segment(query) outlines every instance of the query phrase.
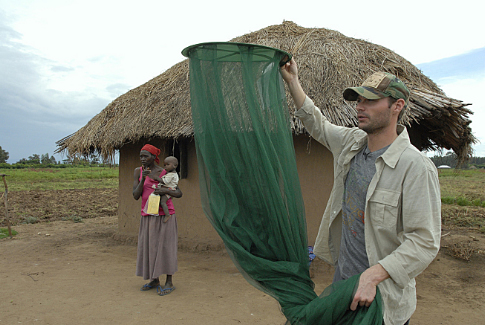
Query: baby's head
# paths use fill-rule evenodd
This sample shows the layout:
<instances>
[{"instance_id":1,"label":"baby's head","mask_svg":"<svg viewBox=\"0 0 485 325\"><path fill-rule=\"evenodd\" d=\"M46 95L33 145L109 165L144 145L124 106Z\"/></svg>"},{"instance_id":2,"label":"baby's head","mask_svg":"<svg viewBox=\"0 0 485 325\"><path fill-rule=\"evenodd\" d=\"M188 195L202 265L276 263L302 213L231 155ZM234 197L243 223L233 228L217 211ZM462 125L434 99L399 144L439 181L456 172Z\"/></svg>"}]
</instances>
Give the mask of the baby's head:
<instances>
[{"instance_id":1,"label":"baby's head","mask_svg":"<svg viewBox=\"0 0 485 325\"><path fill-rule=\"evenodd\" d=\"M173 156L168 156L170 157L166 157L164 161L164 169L168 172L174 171L177 168L178 164L178 160L177 158Z\"/></svg>"}]
</instances>

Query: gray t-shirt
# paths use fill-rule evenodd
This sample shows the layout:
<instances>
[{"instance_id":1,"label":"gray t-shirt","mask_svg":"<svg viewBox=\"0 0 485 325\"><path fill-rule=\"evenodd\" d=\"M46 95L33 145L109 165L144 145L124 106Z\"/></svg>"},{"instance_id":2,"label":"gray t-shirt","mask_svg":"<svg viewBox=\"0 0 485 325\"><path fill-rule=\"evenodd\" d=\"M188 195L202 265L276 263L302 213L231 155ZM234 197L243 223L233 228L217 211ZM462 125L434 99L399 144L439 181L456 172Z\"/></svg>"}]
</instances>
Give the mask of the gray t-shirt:
<instances>
[{"instance_id":1,"label":"gray t-shirt","mask_svg":"<svg viewBox=\"0 0 485 325\"><path fill-rule=\"evenodd\" d=\"M333 282L345 279L362 272L369 268L369 264L365 246L364 225L364 216L366 196L368 187L376 171L375 163L376 159L384 153L389 146L383 148L371 153L366 145L351 161L349 172L345 181L345 185L342 212L342 234L340 252Z\"/></svg>"}]
</instances>

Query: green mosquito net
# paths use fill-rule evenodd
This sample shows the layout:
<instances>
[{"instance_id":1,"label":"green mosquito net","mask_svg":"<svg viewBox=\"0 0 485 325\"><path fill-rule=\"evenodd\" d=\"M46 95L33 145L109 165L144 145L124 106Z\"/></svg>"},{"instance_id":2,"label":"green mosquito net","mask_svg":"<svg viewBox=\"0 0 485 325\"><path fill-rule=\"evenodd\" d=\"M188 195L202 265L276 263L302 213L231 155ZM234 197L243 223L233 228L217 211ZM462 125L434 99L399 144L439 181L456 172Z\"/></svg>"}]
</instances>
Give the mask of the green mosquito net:
<instances>
[{"instance_id":1,"label":"green mosquito net","mask_svg":"<svg viewBox=\"0 0 485 325\"><path fill-rule=\"evenodd\" d=\"M276 299L290 324L381 324L383 319L380 295L369 308L362 307L353 312L349 310L359 275L332 285L319 297L314 291L314 284L310 277L305 212L297 170L288 110L283 81L279 72L280 62L291 58L291 54L272 48L250 44L232 43L203 43L185 48L182 53L189 58L190 72L190 89L195 141L198 161L201 199L204 212L222 239L233 261L248 282Z\"/></svg>"}]
</instances>

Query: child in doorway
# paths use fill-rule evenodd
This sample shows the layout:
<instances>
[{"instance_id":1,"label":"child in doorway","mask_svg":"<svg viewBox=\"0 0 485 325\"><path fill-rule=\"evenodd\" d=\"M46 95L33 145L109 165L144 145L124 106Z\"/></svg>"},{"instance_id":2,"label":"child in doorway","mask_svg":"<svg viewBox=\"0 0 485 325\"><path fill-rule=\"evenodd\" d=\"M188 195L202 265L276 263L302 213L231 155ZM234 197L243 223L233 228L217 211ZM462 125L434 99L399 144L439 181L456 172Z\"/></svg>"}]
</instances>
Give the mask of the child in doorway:
<instances>
[{"instance_id":1,"label":"child in doorway","mask_svg":"<svg viewBox=\"0 0 485 325\"><path fill-rule=\"evenodd\" d=\"M178 165L178 158L171 156L165 158L164 163L164 168L167 173L161 177L154 177L154 180L159 182L158 187L164 186L170 189L175 190L178 184L179 178L176 169ZM167 222L171 216L168 208L166 202L171 197L167 194L161 196L160 201L160 205L164 211L163 222Z\"/></svg>"}]
</instances>

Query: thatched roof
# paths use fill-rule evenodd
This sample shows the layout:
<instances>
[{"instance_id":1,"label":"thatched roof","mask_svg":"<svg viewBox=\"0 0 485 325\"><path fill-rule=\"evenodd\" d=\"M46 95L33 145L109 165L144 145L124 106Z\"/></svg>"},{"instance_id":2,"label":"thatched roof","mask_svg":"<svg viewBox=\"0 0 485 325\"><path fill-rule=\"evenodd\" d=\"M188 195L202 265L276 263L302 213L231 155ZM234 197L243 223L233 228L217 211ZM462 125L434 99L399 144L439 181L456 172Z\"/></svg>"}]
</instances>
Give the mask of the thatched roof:
<instances>
[{"instance_id":1,"label":"thatched roof","mask_svg":"<svg viewBox=\"0 0 485 325\"><path fill-rule=\"evenodd\" d=\"M403 121L410 133L412 142L421 150L452 149L462 161L472 154L471 144L476 143L476 138L472 135L468 115L473 114L462 101L446 97L439 87L408 61L386 48L366 41L347 37L338 32L322 28L305 28L285 20L281 25L275 25L235 38L230 41L257 44L278 48L293 54L299 66L299 74L303 88L330 121L336 124L346 126L355 126L357 122L354 104L344 101L342 94L346 87L360 85L365 78L376 71L385 71L395 74L407 84L411 92L410 104ZM67 151L68 155L85 155L96 152L106 159L113 157L115 150L121 148L124 144L157 137L174 139L193 136L193 126L191 117L188 58L144 84L130 91L116 99L78 131L57 142L58 148L56 152ZM295 134L305 133L303 126L297 119L293 119L292 127ZM288 94L289 106L294 106Z\"/></svg>"}]
</instances>

